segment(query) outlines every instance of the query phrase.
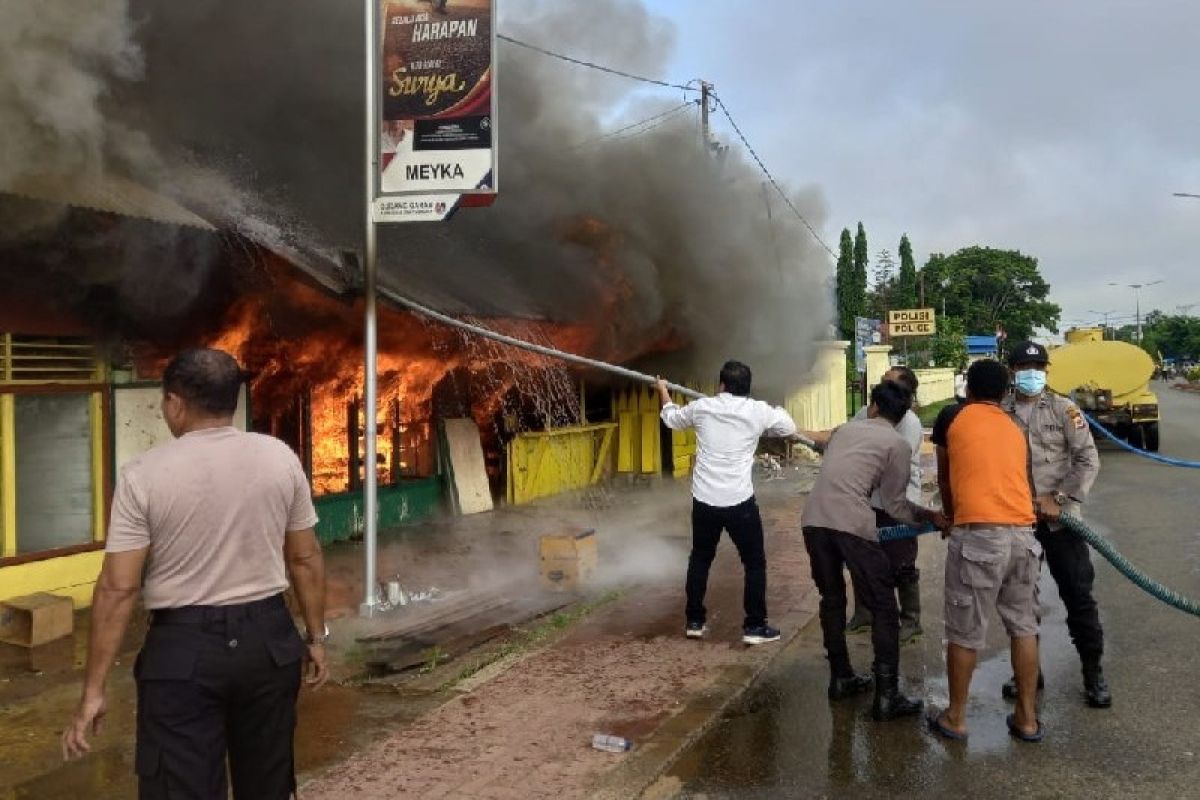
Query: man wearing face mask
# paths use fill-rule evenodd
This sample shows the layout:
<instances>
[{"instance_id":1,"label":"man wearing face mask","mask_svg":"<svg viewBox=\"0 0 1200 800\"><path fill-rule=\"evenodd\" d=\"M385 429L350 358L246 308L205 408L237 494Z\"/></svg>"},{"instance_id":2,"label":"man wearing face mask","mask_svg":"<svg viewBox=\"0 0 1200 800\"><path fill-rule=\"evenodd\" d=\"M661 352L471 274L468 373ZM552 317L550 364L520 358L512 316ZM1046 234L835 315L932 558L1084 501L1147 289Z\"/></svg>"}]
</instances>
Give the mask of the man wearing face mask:
<instances>
[{"instance_id":1,"label":"man wearing face mask","mask_svg":"<svg viewBox=\"0 0 1200 800\"><path fill-rule=\"evenodd\" d=\"M1043 547L1044 557L1066 609L1068 630L1081 659L1087 705L1097 708L1111 707L1112 697L1102 672L1103 632L1093 591L1094 572L1087 543L1079 535L1063 527L1058 518L1064 510L1076 516L1099 472L1099 456L1086 420L1072 401L1046 390L1046 374L1050 362L1046 348L1028 341L1015 344L1008 355L1013 377L1013 391L1002 406L1023 426L1029 439L1032 473L1040 515L1036 535ZM1015 683L1004 685L1004 697L1016 697Z\"/></svg>"}]
</instances>

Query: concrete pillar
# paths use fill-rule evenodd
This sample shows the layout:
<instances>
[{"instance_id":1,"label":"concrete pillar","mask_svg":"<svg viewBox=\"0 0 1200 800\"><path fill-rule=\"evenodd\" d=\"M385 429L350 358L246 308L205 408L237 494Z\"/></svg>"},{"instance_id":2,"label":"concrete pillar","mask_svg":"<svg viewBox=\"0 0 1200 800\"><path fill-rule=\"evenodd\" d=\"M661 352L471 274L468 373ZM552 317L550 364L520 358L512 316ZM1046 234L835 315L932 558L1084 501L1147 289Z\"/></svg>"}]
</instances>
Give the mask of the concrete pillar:
<instances>
[{"instance_id":1,"label":"concrete pillar","mask_svg":"<svg viewBox=\"0 0 1200 800\"><path fill-rule=\"evenodd\" d=\"M890 368L890 354L893 348L889 345L867 345L864 349L866 364L866 378L868 391L880 382L883 376Z\"/></svg>"}]
</instances>

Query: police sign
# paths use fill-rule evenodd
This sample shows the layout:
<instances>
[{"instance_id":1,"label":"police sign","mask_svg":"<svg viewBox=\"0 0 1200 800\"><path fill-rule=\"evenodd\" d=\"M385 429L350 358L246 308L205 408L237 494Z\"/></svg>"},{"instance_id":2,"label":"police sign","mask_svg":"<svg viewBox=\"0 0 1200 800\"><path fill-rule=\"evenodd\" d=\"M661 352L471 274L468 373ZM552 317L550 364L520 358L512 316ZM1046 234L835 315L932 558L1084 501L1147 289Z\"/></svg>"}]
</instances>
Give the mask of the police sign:
<instances>
[{"instance_id":1,"label":"police sign","mask_svg":"<svg viewBox=\"0 0 1200 800\"><path fill-rule=\"evenodd\" d=\"M927 336L936 333L935 314L934 309L930 308L919 309L896 310L888 312L888 321L889 335L893 337L906 336Z\"/></svg>"}]
</instances>

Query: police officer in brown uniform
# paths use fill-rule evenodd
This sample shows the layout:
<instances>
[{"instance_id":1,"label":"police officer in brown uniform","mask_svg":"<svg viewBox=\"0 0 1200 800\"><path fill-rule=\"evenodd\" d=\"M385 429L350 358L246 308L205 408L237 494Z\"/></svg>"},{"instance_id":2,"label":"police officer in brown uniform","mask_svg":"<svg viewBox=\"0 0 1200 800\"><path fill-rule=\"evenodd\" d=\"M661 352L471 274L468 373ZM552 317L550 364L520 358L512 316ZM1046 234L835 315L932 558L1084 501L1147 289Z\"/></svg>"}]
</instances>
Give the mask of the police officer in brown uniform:
<instances>
[{"instance_id":1,"label":"police officer in brown uniform","mask_svg":"<svg viewBox=\"0 0 1200 800\"><path fill-rule=\"evenodd\" d=\"M1111 706L1112 698L1102 671L1103 631L1093 593L1094 573L1088 546L1079 535L1065 528L1058 518L1063 510L1076 516L1099 472L1099 457L1088 423L1074 402L1046 390L1046 373L1051 360L1045 347L1028 341L1015 344L1008 355L1013 378L1013 391L1002 405L1019 422L1028 434L1034 484L1040 516L1036 534L1066 610L1068 630L1081 659L1086 698L1089 706L1103 708ZM1004 688L1005 697L1015 697L1016 688L1010 681Z\"/></svg>"},{"instance_id":2,"label":"police officer in brown uniform","mask_svg":"<svg viewBox=\"0 0 1200 800\"><path fill-rule=\"evenodd\" d=\"M164 370L162 414L175 439L141 455L123 467L115 489L104 561L94 594L83 699L63 737L64 758L76 758L89 751L88 732L97 732L107 709L104 686L140 593L152 620L134 669L138 693L136 763L140 799L226 800L230 782L236 800L281 800L295 793L293 751L296 700L306 659L312 665L308 682L317 688L328 678L324 648L324 571L309 484L294 453L275 438L241 432L231 425L243 378L236 361L223 351L200 349L181 352ZM305 641L298 632L282 597L290 578L309 633Z\"/></svg>"}]
</instances>

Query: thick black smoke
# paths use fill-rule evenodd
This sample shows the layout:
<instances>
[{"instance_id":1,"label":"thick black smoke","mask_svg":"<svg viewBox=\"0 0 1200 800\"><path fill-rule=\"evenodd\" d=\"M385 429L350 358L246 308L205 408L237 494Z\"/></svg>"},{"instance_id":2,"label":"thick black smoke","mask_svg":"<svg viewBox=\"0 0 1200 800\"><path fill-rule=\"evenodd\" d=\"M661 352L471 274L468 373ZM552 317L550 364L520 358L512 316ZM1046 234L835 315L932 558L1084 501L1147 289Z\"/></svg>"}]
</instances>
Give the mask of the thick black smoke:
<instances>
[{"instance_id":1,"label":"thick black smoke","mask_svg":"<svg viewBox=\"0 0 1200 800\"><path fill-rule=\"evenodd\" d=\"M687 98L499 43L500 198L491 210L464 210L446 225L385 226L381 241L383 280L397 289L452 311L532 315L607 325L614 354L634 357L665 338L691 343L661 366L679 378L710 378L725 358L740 358L754 365L760 390L773 395L800 383L829 324L828 259L777 198L767 200L759 171L734 146L721 156L702 144L692 108L644 134L593 142L603 132L683 103ZM361 3L350 0L195 0L171 2L105 0L92 14L116 24L103 57L89 59L80 72L117 88L111 103L95 90L97 158L104 158L225 225L267 244L319 255L356 247L361 237L363 164ZM642 74L662 75L673 44L673 29L634 0L505 3L499 28L517 38ZM792 198L816 226L823 216L819 195L811 189ZM36 13L66 18L79 6L66 0L44 0ZM145 132L154 148L142 148L142 138L113 136L116 130ZM8 113L7 89L0 89L0 109Z\"/></svg>"}]
</instances>

